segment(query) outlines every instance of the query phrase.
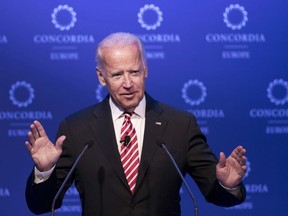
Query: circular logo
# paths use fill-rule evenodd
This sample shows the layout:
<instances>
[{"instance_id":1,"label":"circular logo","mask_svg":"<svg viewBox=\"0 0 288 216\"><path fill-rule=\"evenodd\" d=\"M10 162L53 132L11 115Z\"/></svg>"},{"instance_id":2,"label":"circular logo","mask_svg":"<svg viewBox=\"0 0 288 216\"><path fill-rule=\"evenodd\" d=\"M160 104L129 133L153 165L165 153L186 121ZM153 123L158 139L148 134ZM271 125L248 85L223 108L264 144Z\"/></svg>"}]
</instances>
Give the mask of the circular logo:
<instances>
[{"instance_id":1,"label":"circular logo","mask_svg":"<svg viewBox=\"0 0 288 216\"><path fill-rule=\"evenodd\" d=\"M239 5L240 4L232 4L228 7L226 7L224 14L223 12L224 22L225 22L227 27L232 29L233 30L239 30L246 25L246 23L248 20L248 14L244 7ZM239 15L241 16L240 21L237 19ZM237 22L236 20L232 18L236 18ZM236 15L237 17L233 16Z\"/></svg>"},{"instance_id":2,"label":"circular logo","mask_svg":"<svg viewBox=\"0 0 288 216\"><path fill-rule=\"evenodd\" d=\"M152 4L145 4L140 10L137 15L138 17L138 21L141 25L141 27L147 30L154 30L160 26L162 21L163 21L163 14L158 7ZM153 24L148 24L147 21L145 22L143 17L146 13L146 16L148 12L152 12L157 15L157 20L152 23Z\"/></svg>"},{"instance_id":3,"label":"circular logo","mask_svg":"<svg viewBox=\"0 0 288 216\"><path fill-rule=\"evenodd\" d=\"M106 89L107 88L105 88L100 84L98 84L98 85L95 92L96 94L96 100L99 102L101 102L108 93Z\"/></svg>"},{"instance_id":4,"label":"circular logo","mask_svg":"<svg viewBox=\"0 0 288 216\"><path fill-rule=\"evenodd\" d=\"M267 97L269 98L270 102L275 104L278 105L284 105L287 101L288 103L288 82L283 80L284 79L274 79L273 81L269 83L269 85L267 89ZM276 86L278 89L279 87L284 88L284 92L285 92L283 97L281 96L280 98L275 96L275 90Z\"/></svg>"},{"instance_id":5,"label":"circular logo","mask_svg":"<svg viewBox=\"0 0 288 216\"><path fill-rule=\"evenodd\" d=\"M52 15L51 13L52 21L52 22L56 28L60 29L62 31L66 30L66 31L73 27L74 27L75 23L77 20L76 15L77 15L73 8L68 6L69 5L59 5L58 7L54 9ZM62 23L58 20L60 20L61 17ZM67 13L69 17L67 19ZM68 19L68 23L67 21Z\"/></svg>"},{"instance_id":6,"label":"circular logo","mask_svg":"<svg viewBox=\"0 0 288 216\"><path fill-rule=\"evenodd\" d=\"M12 85L9 91L9 97L13 104L19 107L26 107L30 104L31 104L35 96L34 95L34 90L31 85L25 81L17 81L16 83ZM22 98L19 96L21 96L25 99L20 99Z\"/></svg>"},{"instance_id":7,"label":"circular logo","mask_svg":"<svg viewBox=\"0 0 288 216\"><path fill-rule=\"evenodd\" d=\"M182 89L182 97L185 101L187 103L193 106L195 105L199 105L204 102L207 95L206 88L203 83L197 80L189 80L189 81L185 83ZM199 88L201 93L199 97L195 99L192 99L192 98L188 96L188 89L192 87L196 87Z\"/></svg>"}]
</instances>

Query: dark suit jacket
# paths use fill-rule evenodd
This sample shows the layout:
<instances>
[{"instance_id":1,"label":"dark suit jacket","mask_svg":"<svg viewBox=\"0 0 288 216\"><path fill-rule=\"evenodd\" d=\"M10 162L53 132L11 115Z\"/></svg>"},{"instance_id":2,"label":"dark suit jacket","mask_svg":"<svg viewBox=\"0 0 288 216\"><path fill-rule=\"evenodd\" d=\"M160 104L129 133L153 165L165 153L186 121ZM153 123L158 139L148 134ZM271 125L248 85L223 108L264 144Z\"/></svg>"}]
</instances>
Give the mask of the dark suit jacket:
<instances>
[{"instance_id":1,"label":"dark suit jacket","mask_svg":"<svg viewBox=\"0 0 288 216\"><path fill-rule=\"evenodd\" d=\"M218 160L211 151L192 114L181 111L153 100L146 94L147 103L146 108L146 118L143 148L135 192L131 193L124 174L117 146L108 98L102 102L65 118L61 124L58 132L58 136L65 134L67 138L63 146L63 152L50 178L45 183L33 184L34 178L33 172L27 181L26 194L26 199L29 209L36 214L50 211L53 198L70 169L77 156L82 150L86 142L93 140L93 145L83 156L65 189L65 192L74 180L76 187L79 192L84 216L126 216L130 215L141 216L173 216L180 215L180 197L179 192L182 182L171 162L164 150L156 144L157 137L162 137L167 147L175 159L183 174L189 173L196 182L207 201L222 206L229 206L242 203L245 198L245 188L241 185L243 199L239 199L227 192L219 185L215 175L215 167ZM64 193L64 191L56 205L60 207Z\"/></svg>"}]
</instances>

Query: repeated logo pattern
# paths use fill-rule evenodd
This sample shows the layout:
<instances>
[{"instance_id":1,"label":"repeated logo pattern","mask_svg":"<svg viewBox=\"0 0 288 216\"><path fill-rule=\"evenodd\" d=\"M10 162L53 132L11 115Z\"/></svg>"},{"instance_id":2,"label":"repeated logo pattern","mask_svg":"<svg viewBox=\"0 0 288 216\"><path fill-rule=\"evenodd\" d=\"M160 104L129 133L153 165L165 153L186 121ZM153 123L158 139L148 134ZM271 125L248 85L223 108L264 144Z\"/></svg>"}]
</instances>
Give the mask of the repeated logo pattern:
<instances>
[{"instance_id":1,"label":"repeated logo pattern","mask_svg":"<svg viewBox=\"0 0 288 216\"><path fill-rule=\"evenodd\" d=\"M226 24L227 27L232 29L233 30L239 30L245 26L247 21L248 21L248 14L244 7L239 5L240 4L231 4L230 6L226 7L225 11L223 14L223 20ZM234 23L231 19L231 14L236 12L240 13L242 17L242 20L238 23Z\"/></svg>"},{"instance_id":2,"label":"repeated logo pattern","mask_svg":"<svg viewBox=\"0 0 288 216\"><path fill-rule=\"evenodd\" d=\"M60 29L62 31L67 31L74 27L77 20L76 15L77 15L73 8L67 5L60 5L54 9L52 15L51 13L52 21L53 25L54 23L55 28ZM71 17L71 19L69 23L65 25L66 24L61 24L58 17L60 13L65 13L63 12L69 13Z\"/></svg>"},{"instance_id":3,"label":"repeated logo pattern","mask_svg":"<svg viewBox=\"0 0 288 216\"><path fill-rule=\"evenodd\" d=\"M9 97L13 104L20 108L21 107L26 107L30 104L31 104L35 96L34 94L34 90L30 84L25 81L17 81L16 83L12 85L9 91ZM17 99L16 92L18 91L22 91L20 90L24 88L28 91L28 97L24 100L20 100L18 97Z\"/></svg>"},{"instance_id":4,"label":"repeated logo pattern","mask_svg":"<svg viewBox=\"0 0 288 216\"><path fill-rule=\"evenodd\" d=\"M199 105L204 102L207 95L207 90L203 83L203 82L200 81L196 79L197 80L190 80L184 84L184 87L182 89L182 97L185 101L187 103L191 105L191 106L198 105ZM189 88L193 86L196 87L200 88L201 94L199 97L200 98L193 99L189 96L188 91Z\"/></svg>"},{"instance_id":5,"label":"repeated logo pattern","mask_svg":"<svg viewBox=\"0 0 288 216\"><path fill-rule=\"evenodd\" d=\"M141 27L147 30L154 30L159 27L160 27L161 23L163 20L163 14L159 7L156 6L152 4L147 4L141 8L137 15L138 17L138 21L141 25ZM147 11L153 11L157 16L157 20L153 24L149 24L146 22L145 21L144 16Z\"/></svg>"},{"instance_id":6,"label":"repeated logo pattern","mask_svg":"<svg viewBox=\"0 0 288 216\"><path fill-rule=\"evenodd\" d=\"M275 104L278 105L283 105L288 102L288 82L283 80L284 79L274 79L273 81L269 83L269 85L267 89L267 97L269 98L270 102ZM283 98L278 98L274 95L273 90L277 87L283 87L285 91L286 95L285 94Z\"/></svg>"}]
</instances>

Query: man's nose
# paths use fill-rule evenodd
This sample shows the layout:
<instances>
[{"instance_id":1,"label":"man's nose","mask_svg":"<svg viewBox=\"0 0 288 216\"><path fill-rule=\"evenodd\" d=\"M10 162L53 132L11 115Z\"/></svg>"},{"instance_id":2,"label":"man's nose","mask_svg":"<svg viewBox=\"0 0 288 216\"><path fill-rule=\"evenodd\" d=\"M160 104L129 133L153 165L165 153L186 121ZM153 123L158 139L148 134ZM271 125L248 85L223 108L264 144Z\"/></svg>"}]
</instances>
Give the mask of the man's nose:
<instances>
[{"instance_id":1,"label":"man's nose","mask_svg":"<svg viewBox=\"0 0 288 216\"><path fill-rule=\"evenodd\" d=\"M124 87L131 87L133 83L132 78L129 73L124 73L123 79L123 83Z\"/></svg>"}]
</instances>

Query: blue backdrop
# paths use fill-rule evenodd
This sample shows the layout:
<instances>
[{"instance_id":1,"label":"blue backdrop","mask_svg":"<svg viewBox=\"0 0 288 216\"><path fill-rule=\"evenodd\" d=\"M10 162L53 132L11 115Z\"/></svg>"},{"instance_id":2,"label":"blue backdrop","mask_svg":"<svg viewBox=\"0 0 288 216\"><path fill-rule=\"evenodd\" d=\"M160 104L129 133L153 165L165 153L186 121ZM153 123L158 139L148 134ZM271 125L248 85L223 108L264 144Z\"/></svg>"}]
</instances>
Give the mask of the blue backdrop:
<instances>
[{"instance_id":1,"label":"blue backdrop","mask_svg":"<svg viewBox=\"0 0 288 216\"><path fill-rule=\"evenodd\" d=\"M147 90L155 98L195 114L203 131L216 154L222 150L228 155L235 146L242 145L248 149L248 171L244 181L247 191L247 200L241 205L231 208L222 208L206 203L193 181L186 177L198 203L200 215L262 215L287 215L287 189L288 113L288 58L286 53L288 49L288 2L284 0L271 1L231 0L218 1L208 0L172 0L168 1L152 0L133 0L82 1L72 0L44 1L32 0L21 1L11 0L1 0L0 12L0 143L1 147L0 168L0 214L4 216L18 215L27 216L32 215L26 207L24 193L26 180L34 165L24 145L28 127L34 119L40 120L45 126L50 137L54 138L60 120L66 115L99 101L105 96L106 92L98 83L95 71L95 46L101 39L112 32L125 31L137 34L143 40L148 58L149 72ZM56 215L80 215L81 209L76 189L72 186L66 195L62 208L57 211ZM183 216L193 215L193 206L184 187L181 191Z\"/></svg>"}]
</instances>

